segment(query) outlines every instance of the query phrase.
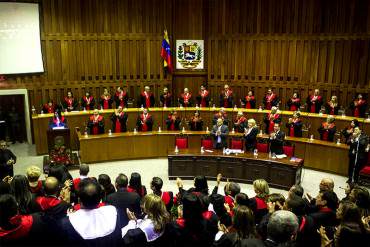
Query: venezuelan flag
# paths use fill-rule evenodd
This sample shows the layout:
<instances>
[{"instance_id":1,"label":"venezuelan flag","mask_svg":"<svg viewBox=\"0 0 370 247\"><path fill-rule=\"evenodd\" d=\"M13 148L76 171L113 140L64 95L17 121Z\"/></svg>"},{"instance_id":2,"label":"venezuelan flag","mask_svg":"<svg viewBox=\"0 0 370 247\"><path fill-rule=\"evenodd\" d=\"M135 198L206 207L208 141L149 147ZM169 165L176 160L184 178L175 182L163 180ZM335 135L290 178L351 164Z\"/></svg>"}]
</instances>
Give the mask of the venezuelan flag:
<instances>
[{"instance_id":1,"label":"venezuelan flag","mask_svg":"<svg viewBox=\"0 0 370 247\"><path fill-rule=\"evenodd\" d=\"M169 72L172 72L173 68L171 58L171 53L170 44L168 36L167 30L164 30L164 37L162 41L161 56L163 58L164 62L164 67L168 69Z\"/></svg>"}]
</instances>

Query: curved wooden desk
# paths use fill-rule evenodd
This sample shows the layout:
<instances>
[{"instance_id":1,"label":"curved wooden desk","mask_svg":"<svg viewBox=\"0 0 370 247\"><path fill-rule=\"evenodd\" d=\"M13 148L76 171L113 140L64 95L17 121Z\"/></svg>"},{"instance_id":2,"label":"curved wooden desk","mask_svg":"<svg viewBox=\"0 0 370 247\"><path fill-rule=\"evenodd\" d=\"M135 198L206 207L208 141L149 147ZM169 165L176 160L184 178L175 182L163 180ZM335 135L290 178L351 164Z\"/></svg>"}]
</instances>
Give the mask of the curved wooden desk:
<instances>
[{"instance_id":1,"label":"curved wooden desk","mask_svg":"<svg viewBox=\"0 0 370 247\"><path fill-rule=\"evenodd\" d=\"M117 160L136 159L159 157L166 157L168 153L174 150L175 142L175 136L181 132L167 131L160 132L154 131L155 132L135 133L132 132L95 135L90 135L86 137L79 132L76 133L81 160L81 162L88 163ZM346 175L348 164L348 146L344 144L338 144L317 140L310 141L308 138L296 138L288 137L285 139L295 145L295 156L305 160L305 167L339 174ZM195 132L187 131L183 133L189 136L189 148L193 150L200 150L201 144L201 136L209 133L203 131ZM238 133L230 133L230 137L235 136L242 136ZM268 138L265 134L257 138Z\"/></svg>"},{"instance_id":2,"label":"curved wooden desk","mask_svg":"<svg viewBox=\"0 0 370 247\"><path fill-rule=\"evenodd\" d=\"M235 155L223 155L222 151L216 150L212 153L206 152L202 154L197 150L190 150L180 150L179 153L170 152L168 155L168 163L169 179L175 179L178 177L185 179L192 179L197 175L201 174L210 179L215 180L218 173L219 173L233 181L244 183L251 183L256 179L263 178L268 182L270 186L288 190L293 184L300 184L301 180L301 173L303 165L303 159L297 162L289 160L291 158L277 159L269 159L267 154L263 153L254 158L252 153L247 153Z\"/></svg>"},{"instance_id":3,"label":"curved wooden desk","mask_svg":"<svg viewBox=\"0 0 370 247\"><path fill-rule=\"evenodd\" d=\"M185 128L189 129L185 122L191 118L195 110L199 110L204 122L204 129L208 126L211 130L213 115L221 108L150 108L150 112L153 116L154 122L153 130L158 130L158 126L162 126L162 130L165 130L165 121L168 115L171 110L177 110L179 116L184 120ZM40 114L32 116L33 122L33 131L34 141L36 145L36 150L37 154L45 154L48 152L46 136L46 132L48 128L49 120L52 116L52 114ZM70 112L65 114L63 113L67 120L67 124L71 130L71 145L73 149L77 149L77 137L74 131L75 127L80 127L81 129L87 124L88 117L93 111L82 111L78 112ZM319 134L317 130L322 122L328 116L324 115L302 112L301 117L303 121L306 125L310 125L310 129L304 131L304 137L308 137L313 134L315 139L319 139ZM226 111L230 120L235 118L238 110L242 110L245 114L247 118L255 118L258 125L263 125L263 116L270 111L249 110L240 108L236 109L227 108ZM131 131L135 128L136 120L138 113L142 110L139 108L130 108L126 110L128 114L128 130ZM337 130L341 130L348 126L353 117L345 116L347 117L335 116L336 120ZM110 117L114 110L105 110L101 113L105 118L106 133L111 127ZM292 111L282 111L282 130L286 132L285 124L292 115ZM358 118L362 127L366 133L370 133L370 121L363 118ZM232 125L230 124L228 129L232 130Z\"/></svg>"}]
</instances>

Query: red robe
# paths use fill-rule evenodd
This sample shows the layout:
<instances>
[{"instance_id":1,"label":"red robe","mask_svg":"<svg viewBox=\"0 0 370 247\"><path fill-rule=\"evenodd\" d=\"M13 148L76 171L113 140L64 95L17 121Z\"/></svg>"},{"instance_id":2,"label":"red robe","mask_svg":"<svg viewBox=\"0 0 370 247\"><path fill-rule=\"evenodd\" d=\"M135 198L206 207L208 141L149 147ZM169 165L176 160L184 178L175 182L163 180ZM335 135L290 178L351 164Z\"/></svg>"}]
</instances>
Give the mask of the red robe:
<instances>
[{"instance_id":1,"label":"red robe","mask_svg":"<svg viewBox=\"0 0 370 247\"><path fill-rule=\"evenodd\" d=\"M245 98L246 103L245 106L246 109L252 109L252 107L250 101L254 101L255 99L256 98L252 95L253 96L248 96L248 94Z\"/></svg>"},{"instance_id":2,"label":"red robe","mask_svg":"<svg viewBox=\"0 0 370 247\"><path fill-rule=\"evenodd\" d=\"M126 91L120 91L122 92L117 92L115 93L116 97L119 101L119 105L115 107L119 108L117 107L120 106L124 108L125 108L125 98L127 94Z\"/></svg>"},{"instance_id":3,"label":"red robe","mask_svg":"<svg viewBox=\"0 0 370 247\"><path fill-rule=\"evenodd\" d=\"M5 230L1 228L0 229L0 238L3 239L9 240L22 238L28 236L33 224L33 217L30 215L16 215L10 219L10 223L16 227L10 230Z\"/></svg>"},{"instance_id":4,"label":"red robe","mask_svg":"<svg viewBox=\"0 0 370 247\"><path fill-rule=\"evenodd\" d=\"M355 105L354 112L354 117L360 117L360 109L366 102L365 100L359 99L361 100L356 100L353 102L357 102L357 105Z\"/></svg>"},{"instance_id":5,"label":"red robe","mask_svg":"<svg viewBox=\"0 0 370 247\"><path fill-rule=\"evenodd\" d=\"M65 97L64 100L65 101L68 108L73 107L74 107L74 98Z\"/></svg>"},{"instance_id":6,"label":"red robe","mask_svg":"<svg viewBox=\"0 0 370 247\"><path fill-rule=\"evenodd\" d=\"M91 110L90 107L90 105L94 98L92 97L94 96L90 96L87 98L86 96L82 96L84 97L82 98L85 103L86 107L84 108L87 110Z\"/></svg>"},{"instance_id":7,"label":"red robe","mask_svg":"<svg viewBox=\"0 0 370 247\"><path fill-rule=\"evenodd\" d=\"M229 97L231 97L233 93L231 89L227 90L222 92L222 93L224 96L223 103L223 107L226 108L231 107L233 106L229 106Z\"/></svg>"},{"instance_id":8,"label":"red robe","mask_svg":"<svg viewBox=\"0 0 370 247\"><path fill-rule=\"evenodd\" d=\"M210 93L206 90L201 91L199 93L201 98L200 107L206 107L207 105L207 104L206 100L209 94Z\"/></svg>"},{"instance_id":9,"label":"red robe","mask_svg":"<svg viewBox=\"0 0 370 247\"><path fill-rule=\"evenodd\" d=\"M148 119L151 117L149 113L148 112L146 116L143 114L140 115L140 119L143 123L141 129L142 132L144 132L148 131L148 126L146 122L147 122L147 118Z\"/></svg>"},{"instance_id":10,"label":"red robe","mask_svg":"<svg viewBox=\"0 0 370 247\"><path fill-rule=\"evenodd\" d=\"M181 93L181 98L182 98L184 103L184 107L188 107L190 102L191 96L192 96L191 93L186 93L188 94L183 93L182 95Z\"/></svg>"},{"instance_id":11,"label":"red robe","mask_svg":"<svg viewBox=\"0 0 370 247\"><path fill-rule=\"evenodd\" d=\"M289 108L290 111L297 111L298 109L297 105L294 103L298 103L300 102L300 98L291 98L291 101L292 103Z\"/></svg>"},{"instance_id":12,"label":"red robe","mask_svg":"<svg viewBox=\"0 0 370 247\"><path fill-rule=\"evenodd\" d=\"M55 111L55 106L53 103L50 107L48 103L47 103L45 104L44 104L43 108L44 112L45 110L47 111L43 113L54 113Z\"/></svg>"},{"instance_id":13,"label":"red robe","mask_svg":"<svg viewBox=\"0 0 370 247\"><path fill-rule=\"evenodd\" d=\"M123 115L126 113L122 112L117 116L115 124L115 133L120 133L121 131L121 125L120 120L123 116Z\"/></svg>"},{"instance_id":14,"label":"red robe","mask_svg":"<svg viewBox=\"0 0 370 247\"><path fill-rule=\"evenodd\" d=\"M146 108L152 107L151 106L151 102L150 100L152 93L148 93L145 91L143 92L142 93L142 97L146 98L145 99L145 104Z\"/></svg>"},{"instance_id":15,"label":"red robe","mask_svg":"<svg viewBox=\"0 0 370 247\"><path fill-rule=\"evenodd\" d=\"M109 102L111 98L111 97L109 94L108 96L102 95L101 98L103 102L103 109L107 109L111 108L109 106Z\"/></svg>"},{"instance_id":16,"label":"red robe","mask_svg":"<svg viewBox=\"0 0 370 247\"><path fill-rule=\"evenodd\" d=\"M93 124L92 131L91 129L91 134L95 134L93 135L99 134L99 122L103 121L103 116L99 115L97 119L96 120L94 115L92 115L91 117L90 115L90 120Z\"/></svg>"},{"instance_id":17,"label":"red robe","mask_svg":"<svg viewBox=\"0 0 370 247\"><path fill-rule=\"evenodd\" d=\"M266 110L271 110L272 106L272 103L275 99L277 97L276 94L272 93L270 95L266 95L265 98L266 104L265 108L266 106Z\"/></svg>"},{"instance_id":18,"label":"red robe","mask_svg":"<svg viewBox=\"0 0 370 247\"><path fill-rule=\"evenodd\" d=\"M302 121L298 118L293 120L291 126L290 124L289 132L289 136L291 137L295 137L294 124L300 121Z\"/></svg>"},{"instance_id":19,"label":"red robe","mask_svg":"<svg viewBox=\"0 0 370 247\"><path fill-rule=\"evenodd\" d=\"M329 124L328 122L324 122L323 121L322 126L324 129L327 127L329 128L323 131L322 136L322 140L328 141L326 140L328 140L328 136L329 132L328 130L333 128L336 125L333 123Z\"/></svg>"},{"instance_id":20,"label":"red robe","mask_svg":"<svg viewBox=\"0 0 370 247\"><path fill-rule=\"evenodd\" d=\"M322 100L322 96L318 95L315 101L313 101L314 97L315 97L314 95L310 95L309 99L311 103L310 109L310 113L316 113L316 103L321 101Z\"/></svg>"},{"instance_id":21,"label":"red robe","mask_svg":"<svg viewBox=\"0 0 370 247\"><path fill-rule=\"evenodd\" d=\"M280 115L276 113L272 115L274 116L273 117L272 119L270 118L271 114L272 113L268 113L269 124L268 129L270 134L271 133L274 131L274 124L275 124L274 120L279 119Z\"/></svg>"}]
</instances>

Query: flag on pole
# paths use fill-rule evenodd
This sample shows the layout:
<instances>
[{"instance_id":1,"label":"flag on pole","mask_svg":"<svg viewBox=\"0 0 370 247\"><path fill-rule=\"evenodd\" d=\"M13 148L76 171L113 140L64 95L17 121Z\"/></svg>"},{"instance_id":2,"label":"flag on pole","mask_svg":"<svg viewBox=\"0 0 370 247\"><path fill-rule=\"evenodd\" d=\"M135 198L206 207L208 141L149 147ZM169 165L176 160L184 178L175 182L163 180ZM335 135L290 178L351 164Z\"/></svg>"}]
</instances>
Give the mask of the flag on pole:
<instances>
[{"instance_id":1,"label":"flag on pole","mask_svg":"<svg viewBox=\"0 0 370 247\"><path fill-rule=\"evenodd\" d=\"M171 59L171 53L170 44L168 36L167 30L164 30L164 37L162 41L161 56L163 59L164 64L164 68L167 68L170 73L172 72L173 68L172 62Z\"/></svg>"}]
</instances>

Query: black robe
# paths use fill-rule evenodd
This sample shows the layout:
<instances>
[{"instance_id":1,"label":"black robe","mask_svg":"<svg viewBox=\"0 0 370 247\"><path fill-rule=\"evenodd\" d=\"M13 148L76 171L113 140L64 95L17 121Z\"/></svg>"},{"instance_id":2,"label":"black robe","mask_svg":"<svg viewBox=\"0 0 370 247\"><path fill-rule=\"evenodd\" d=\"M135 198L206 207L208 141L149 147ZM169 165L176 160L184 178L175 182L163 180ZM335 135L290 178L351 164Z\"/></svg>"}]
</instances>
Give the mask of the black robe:
<instances>
[{"instance_id":1,"label":"black robe","mask_svg":"<svg viewBox=\"0 0 370 247\"><path fill-rule=\"evenodd\" d=\"M0 150L0 179L2 180L4 177L9 176L13 177L14 176L13 165L8 165L7 162L11 159L15 160L14 161L15 164L16 162L16 156L8 149L4 149L6 150Z\"/></svg>"},{"instance_id":2,"label":"black robe","mask_svg":"<svg viewBox=\"0 0 370 247\"><path fill-rule=\"evenodd\" d=\"M257 143L258 127L253 127L251 131L246 135L244 136L245 140L245 146L247 151L253 151L256 147Z\"/></svg>"},{"instance_id":3,"label":"black robe","mask_svg":"<svg viewBox=\"0 0 370 247\"><path fill-rule=\"evenodd\" d=\"M164 94L164 93L160 95L160 102L162 107L164 107L164 105L167 107L171 107L172 105L172 95L170 93Z\"/></svg>"},{"instance_id":4,"label":"black robe","mask_svg":"<svg viewBox=\"0 0 370 247\"><path fill-rule=\"evenodd\" d=\"M81 98L81 107L86 109L87 110L94 110L95 102L95 101L94 97L90 96L89 99L90 97L90 101L88 104L86 97L87 96L85 96Z\"/></svg>"},{"instance_id":5,"label":"black robe","mask_svg":"<svg viewBox=\"0 0 370 247\"><path fill-rule=\"evenodd\" d=\"M173 121L172 116L168 116L168 118L166 120L167 130L180 130L180 126L181 120L179 117L176 117L175 121L174 119ZM173 128L173 129L170 128L174 127Z\"/></svg>"},{"instance_id":6,"label":"black robe","mask_svg":"<svg viewBox=\"0 0 370 247\"><path fill-rule=\"evenodd\" d=\"M150 105L147 104L146 97L144 93L145 92L142 92L139 97L138 106L139 107L143 106L145 108L154 107L155 101L154 95L153 93L149 93L149 97Z\"/></svg>"},{"instance_id":7,"label":"black robe","mask_svg":"<svg viewBox=\"0 0 370 247\"><path fill-rule=\"evenodd\" d=\"M192 118L189 123L190 129L192 131L202 131L203 129L203 121L204 120L200 119L196 122L192 120L194 119Z\"/></svg>"},{"instance_id":8,"label":"black robe","mask_svg":"<svg viewBox=\"0 0 370 247\"><path fill-rule=\"evenodd\" d=\"M302 137L302 129L303 125L302 121L299 120L299 121L288 123L286 123L286 127L288 128L288 136L301 137ZM293 133L291 133L291 130L293 130Z\"/></svg>"},{"instance_id":9,"label":"black robe","mask_svg":"<svg viewBox=\"0 0 370 247\"><path fill-rule=\"evenodd\" d=\"M128 114L124 112L122 113L124 114L120 114L118 117L114 112L111 116L112 126L112 132L115 133L117 132L116 129L116 124L117 120L119 121L120 125L120 130L119 132L126 132L127 130L127 126Z\"/></svg>"}]
</instances>

